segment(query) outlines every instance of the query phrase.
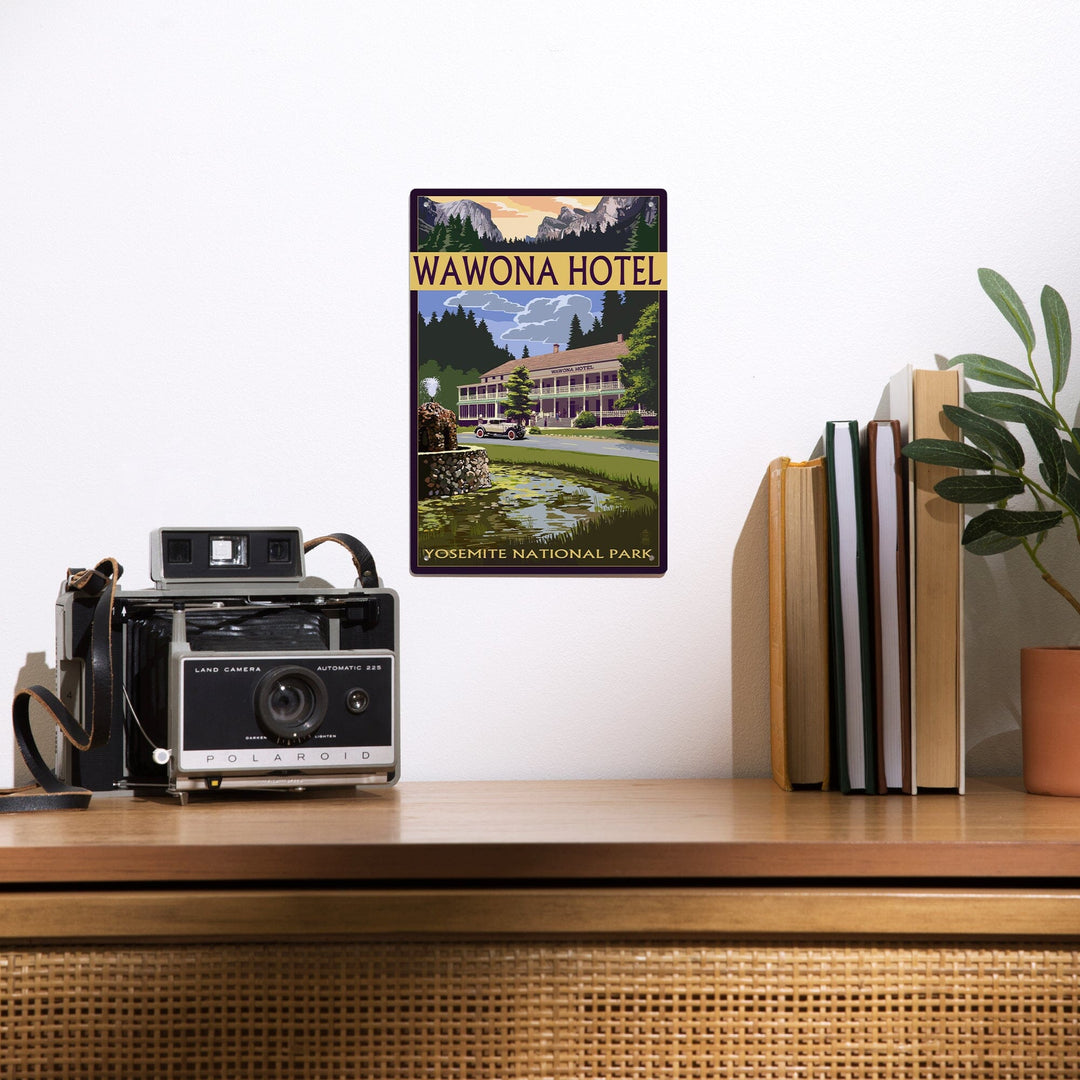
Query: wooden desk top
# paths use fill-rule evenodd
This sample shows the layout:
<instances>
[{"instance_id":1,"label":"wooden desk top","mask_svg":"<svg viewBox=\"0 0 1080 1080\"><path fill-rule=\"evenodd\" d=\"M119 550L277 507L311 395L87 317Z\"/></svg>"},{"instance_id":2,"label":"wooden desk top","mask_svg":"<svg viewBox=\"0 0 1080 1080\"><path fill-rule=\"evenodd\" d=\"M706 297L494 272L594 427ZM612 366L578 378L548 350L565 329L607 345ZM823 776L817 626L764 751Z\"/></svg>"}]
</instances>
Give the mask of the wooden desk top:
<instances>
[{"instance_id":1,"label":"wooden desk top","mask_svg":"<svg viewBox=\"0 0 1080 1080\"><path fill-rule=\"evenodd\" d=\"M972 780L967 796L866 797L814 792L783 792L769 780L701 780L403 783L392 789L333 795L262 795L191 803L98 796L87 811L0 815L0 884L17 885L60 883L331 882L452 882L673 883L690 880L713 885L768 878L838 882L877 879L926 883L946 879L1080 879L1080 799L1029 796L1017 780Z\"/></svg>"}]
</instances>

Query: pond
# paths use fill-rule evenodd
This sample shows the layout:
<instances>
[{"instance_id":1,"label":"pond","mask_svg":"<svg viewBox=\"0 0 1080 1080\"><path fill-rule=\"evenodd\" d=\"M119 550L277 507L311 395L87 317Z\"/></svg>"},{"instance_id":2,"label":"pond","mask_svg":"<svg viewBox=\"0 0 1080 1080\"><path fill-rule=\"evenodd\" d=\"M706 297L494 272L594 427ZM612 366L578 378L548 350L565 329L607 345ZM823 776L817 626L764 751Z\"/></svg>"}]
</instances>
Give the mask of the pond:
<instances>
[{"instance_id":1,"label":"pond","mask_svg":"<svg viewBox=\"0 0 1080 1080\"><path fill-rule=\"evenodd\" d=\"M655 500L617 481L593 476L583 478L567 470L493 462L491 466L492 487L469 494L421 500L418 507L420 536L424 541L445 544L480 539L491 540L535 539L565 532L584 522L602 517L620 510L655 506Z\"/></svg>"}]
</instances>

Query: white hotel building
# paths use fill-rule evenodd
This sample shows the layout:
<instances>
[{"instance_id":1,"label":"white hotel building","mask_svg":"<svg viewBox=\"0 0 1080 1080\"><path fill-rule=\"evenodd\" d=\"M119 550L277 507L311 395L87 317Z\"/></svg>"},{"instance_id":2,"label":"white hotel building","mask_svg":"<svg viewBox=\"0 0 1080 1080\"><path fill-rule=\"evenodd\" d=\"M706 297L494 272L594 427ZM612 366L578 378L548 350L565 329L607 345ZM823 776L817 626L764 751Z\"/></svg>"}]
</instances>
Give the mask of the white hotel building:
<instances>
[{"instance_id":1,"label":"white hotel building","mask_svg":"<svg viewBox=\"0 0 1080 1080\"><path fill-rule=\"evenodd\" d=\"M579 412L589 411L595 414L600 425L619 425L630 411L639 411L646 426L657 425L657 412L640 409L616 409L615 404L625 390L619 379L621 358L628 354L628 347L620 333L616 341L561 352L557 344L550 353L507 362L485 373L478 383L460 386L458 394L458 420L463 427L481 420L502 416L501 403L506 397L505 379L514 369L522 365L527 367L534 384L531 394L534 408L530 423L540 427L569 427Z\"/></svg>"}]
</instances>

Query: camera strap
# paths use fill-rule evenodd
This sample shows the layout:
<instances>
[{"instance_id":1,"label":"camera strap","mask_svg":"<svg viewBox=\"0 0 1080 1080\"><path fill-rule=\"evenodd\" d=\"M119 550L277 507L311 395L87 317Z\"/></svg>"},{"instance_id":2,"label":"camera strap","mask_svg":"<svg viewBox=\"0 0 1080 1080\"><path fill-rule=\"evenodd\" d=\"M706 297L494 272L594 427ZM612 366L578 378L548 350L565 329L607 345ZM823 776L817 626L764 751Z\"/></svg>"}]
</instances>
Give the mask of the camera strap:
<instances>
[{"instance_id":1,"label":"camera strap","mask_svg":"<svg viewBox=\"0 0 1080 1080\"><path fill-rule=\"evenodd\" d=\"M46 762L37 745L30 723L31 703L37 703L50 715L66 740L80 751L103 745L109 737L114 707L112 636L112 616L118 580L123 571L116 559L101 560L93 569L69 571L65 587L93 601L86 659L89 688L89 723L85 728L54 693L39 684L18 691L13 699L12 718L16 743L36 783L0 795L0 812L52 809L86 809L92 796L89 790L64 783Z\"/></svg>"},{"instance_id":2,"label":"camera strap","mask_svg":"<svg viewBox=\"0 0 1080 1080\"><path fill-rule=\"evenodd\" d=\"M328 541L337 543L350 552L361 587L374 588L378 586L378 575L373 557L365 545L355 537L345 533L333 533L307 541L304 545L305 553Z\"/></svg>"}]
</instances>

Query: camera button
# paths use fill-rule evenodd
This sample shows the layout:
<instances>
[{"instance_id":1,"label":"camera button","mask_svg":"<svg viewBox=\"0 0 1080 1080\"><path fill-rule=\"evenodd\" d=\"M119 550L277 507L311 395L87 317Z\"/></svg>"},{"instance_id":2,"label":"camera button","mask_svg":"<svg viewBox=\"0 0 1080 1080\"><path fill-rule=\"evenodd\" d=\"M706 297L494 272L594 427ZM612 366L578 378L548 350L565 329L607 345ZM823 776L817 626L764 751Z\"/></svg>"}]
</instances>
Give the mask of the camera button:
<instances>
[{"instance_id":1,"label":"camera button","mask_svg":"<svg viewBox=\"0 0 1080 1080\"><path fill-rule=\"evenodd\" d=\"M367 691L361 688L356 688L349 691L346 698L346 706L349 712L357 715L363 713L370 706L370 696Z\"/></svg>"}]
</instances>

